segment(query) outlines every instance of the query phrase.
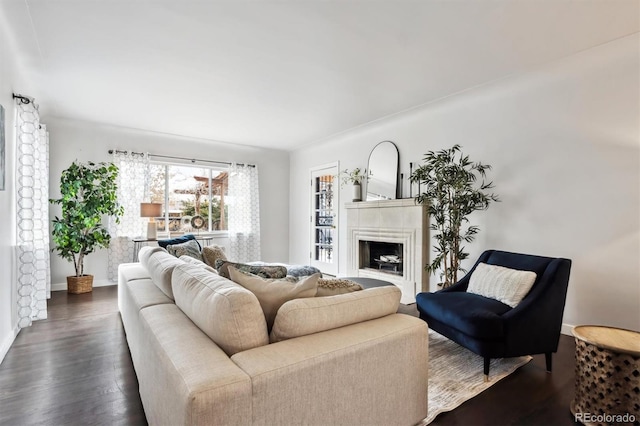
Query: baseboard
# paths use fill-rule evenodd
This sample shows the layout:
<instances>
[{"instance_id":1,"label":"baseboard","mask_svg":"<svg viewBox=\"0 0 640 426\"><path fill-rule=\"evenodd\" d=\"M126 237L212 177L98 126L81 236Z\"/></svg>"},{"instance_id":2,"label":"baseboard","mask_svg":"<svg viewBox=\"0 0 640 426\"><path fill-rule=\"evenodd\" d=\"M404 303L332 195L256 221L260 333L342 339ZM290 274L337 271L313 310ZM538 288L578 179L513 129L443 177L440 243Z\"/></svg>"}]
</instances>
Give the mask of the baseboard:
<instances>
[{"instance_id":1,"label":"baseboard","mask_svg":"<svg viewBox=\"0 0 640 426\"><path fill-rule=\"evenodd\" d=\"M107 279L97 280L94 279L93 283L93 287L97 287L108 286L116 285L118 284ZM51 285L51 291L66 291L67 289L67 283L65 282L63 283L55 283Z\"/></svg>"},{"instance_id":2,"label":"baseboard","mask_svg":"<svg viewBox=\"0 0 640 426\"><path fill-rule=\"evenodd\" d=\"M570 336L573 336L572 331L575 326L576 325L567 324L563 323L562 325L561 332L562 334Z\"/></svg>"},{"instance_id":3,"label":"baseboard","mask_svg":"<svg viewBox=\"0 0 640 426\"><path fill-rule=\"evenodd\" d=\"M1 364L16 338L20 330L16 327L14 330L7 335L0 346L0 364Z\"/></svg>"}]
</instances>

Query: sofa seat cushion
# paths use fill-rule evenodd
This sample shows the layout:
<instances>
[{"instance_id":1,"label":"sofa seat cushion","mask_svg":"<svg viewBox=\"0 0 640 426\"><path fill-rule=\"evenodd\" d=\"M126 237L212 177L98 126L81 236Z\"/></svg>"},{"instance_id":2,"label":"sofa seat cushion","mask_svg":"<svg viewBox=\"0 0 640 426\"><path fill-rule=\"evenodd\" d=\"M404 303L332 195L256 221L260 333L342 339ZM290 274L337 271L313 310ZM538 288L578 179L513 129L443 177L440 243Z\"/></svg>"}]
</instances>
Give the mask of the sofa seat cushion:
<instances>
[{"instance_id":1,"label":"sofa seat cushion","mask_svg":"<svg viewBox=\"0 0 640 426\"><path fill-rule=\"evenodd\" d=\"M165 249L158 247L143 247L140 251L139 259L141 263L147 270L151 278L155 284L164 294L172 300L174 300L171 281L172 274L173 270L176 266L183 265L185 262L169 254Z\"/></svg>"},{"instance_id":2,"label":"sofa seat cushion","mask_svg":"<svg viewBox=\"0 0 640 426\"><path fill-rule=\"evenodd\" d=\"M175 268L173 272L172 284L176 305L206 334L222 349L230 356L237 352L268 344L269 342L266 322L259 302L255 295L248 290L225 278L209 272L198 266L189 264L184 264Z\"/></svg>"},{"instance_id":3,"label":"sofa seat cushion","mask_svg":"<svg viewBox=\"0 0 640 426\"><path fill-rule=\"evenodd\" d=\"M396 313L400 302L401 292L396 286L388 286L333 296L297 299L286 302L278 310L270 336L270 342L276 342L367 321Z\"/></svg>"},{"instance_id":4,"label":"sofa seat cushion","mask_svg":"<svg viewBox=\"0 0 640 426\"><path fill-rule=\"evenodd\" d=\"M141 280L136 280L126 283L127 289L131 300L138 311L149 306L160 304L173 304L173 301L169 298L155 285L151 279L139 279Z\"/></svg>"},{"instance_id":5,"label":"sofa seat cushion","mask_svg":"<svg viewBox=\"0 0 640 426\"><path fill-rule=\"evenodd\" d=\"M457 330L471 337L485 339L496 339L503 338L505 333L502 315L513 308L497 300L466 292L437 292L435 293L421 293L416 296L416 302L419 310L426 320L433 319Z\"/></svg>"}]
</instances>

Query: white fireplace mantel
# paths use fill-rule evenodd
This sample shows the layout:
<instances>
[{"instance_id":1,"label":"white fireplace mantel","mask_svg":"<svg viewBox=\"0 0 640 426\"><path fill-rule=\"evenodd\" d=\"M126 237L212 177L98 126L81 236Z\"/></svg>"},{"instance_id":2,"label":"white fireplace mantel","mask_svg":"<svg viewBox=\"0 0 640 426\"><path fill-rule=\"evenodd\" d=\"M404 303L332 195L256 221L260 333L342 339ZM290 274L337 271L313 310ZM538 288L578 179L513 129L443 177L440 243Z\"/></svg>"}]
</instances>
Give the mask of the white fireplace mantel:
<instances>
[{"instance_id":1,"label":"white fireplace mantel","mask_svg":"<svg viewBox=\"0 0 640 426\"><path fill-rule=\"evenodd\" d=\"M374 278L390 282L399 287L402 292L401 302L405 304L414 303L416 293L429 290L428 274L423 270L428 261L428 230L427 217L425 213L426 207L415 203L414 199L399 199L364 202L346 203L348 243L347 266L349 276ZM401 275L362 267L361 241L384 242L402 244L403 271Z\"/></svg>"}]
</instances>

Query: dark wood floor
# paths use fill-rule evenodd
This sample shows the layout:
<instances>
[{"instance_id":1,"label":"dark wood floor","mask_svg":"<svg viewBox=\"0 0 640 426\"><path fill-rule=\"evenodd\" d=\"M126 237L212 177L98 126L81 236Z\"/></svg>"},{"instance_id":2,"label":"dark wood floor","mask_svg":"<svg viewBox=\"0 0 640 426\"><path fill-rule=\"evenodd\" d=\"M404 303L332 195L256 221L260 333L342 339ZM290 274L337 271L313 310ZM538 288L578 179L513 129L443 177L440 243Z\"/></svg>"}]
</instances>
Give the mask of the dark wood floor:
<instances>
[{"instance_id":1,"label":"dark wood floor","mask_svg":"<svg viewBox=\"0 0 640 426\"><path fill-rule=\"evenodd\" d=\"M137 383L117 308L117 287L96 287L92 293L81 295L69 295L65 292L54 292L49 304L49 319L36 322L32 327L22 330L0 366L0 425L145 425L146 421L137 390ZM481 394L451 412L439 415L432 425L569 425L574 423L568 407L573 395L575 361L573 339L562 335L558 352L554 357L554 370L552 374L545 373L544 356L535 356L534 360ZM400 312L417 316L415 305L401 306Z\"/></svg>"}]
</instances>

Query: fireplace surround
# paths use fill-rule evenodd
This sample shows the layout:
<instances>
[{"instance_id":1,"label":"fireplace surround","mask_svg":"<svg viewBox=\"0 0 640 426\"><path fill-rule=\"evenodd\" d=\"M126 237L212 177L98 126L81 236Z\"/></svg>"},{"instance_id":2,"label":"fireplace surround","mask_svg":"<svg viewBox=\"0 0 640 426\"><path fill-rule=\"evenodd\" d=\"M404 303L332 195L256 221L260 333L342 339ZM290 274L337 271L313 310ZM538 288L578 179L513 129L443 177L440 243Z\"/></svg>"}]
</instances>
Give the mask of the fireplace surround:
<instances>
[{"instance_id":1,"label":"fireplace surround","mask_svg":"<svg viewBox=\"0 0 640 426\"><path fill-rule=\"evenodd\" d=\"M428 274L423 270L428 261L428 232L427 217L425 213L426 207L417 203L412 199L399 199L346 203L348 242L347 267L349 276L372 278L387 281L399 287L402 292L401 302L405 304L414 303L416 293L429 290Z\"/></svg>"}]
</instances>

